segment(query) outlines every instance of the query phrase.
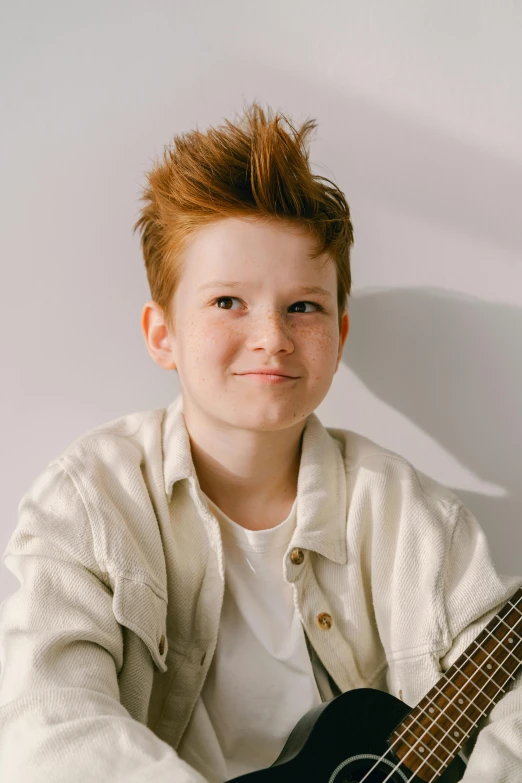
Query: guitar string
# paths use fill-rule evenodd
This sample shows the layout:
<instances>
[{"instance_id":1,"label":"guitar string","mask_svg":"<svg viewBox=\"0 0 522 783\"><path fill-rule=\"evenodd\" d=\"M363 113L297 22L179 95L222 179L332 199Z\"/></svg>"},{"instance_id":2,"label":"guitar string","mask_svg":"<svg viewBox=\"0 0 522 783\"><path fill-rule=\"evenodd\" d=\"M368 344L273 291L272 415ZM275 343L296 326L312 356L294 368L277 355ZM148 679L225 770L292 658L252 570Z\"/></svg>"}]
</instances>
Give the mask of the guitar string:
<instances>
[{"instance_id":1,"label":"guitar string","mask_svg":"<svg viewBox=\"0 0 522 783\"><path fill-rule=\"evenodd\" d=\"M423 740L424 737L426 733L429 733L429 729L428 731L425 730L423 735L420 736L422 737L417 738L417 742L412 746L408 752L392 770L390 774L388 776L382 783L386 783L386 782L390 777L393 773L395 771L399 768L402 761L404 761L412 751L414 751L419 741ZM458 725L454 720L453 724L448 731L446 731L441 740L438 741L433 749L426 757L421 757L419 753L417 755L425 761L434 753L437 748L445 738L453 727L453 726ZM442 713L444 713L447 708L451 704L458 694L462 692L462 688L455 693L454 697L450 700L448 705L447 706L443 708ZM488 683L489 683L496 672L494 672L488 679L484 685L483 688L479 688L475 686L477 690L481 693ZM491 651L494 652L500 646L505 647L502 643L503 640L499 640L498 641L496 637L492 637L498 642L497 646ZM370 774L371 772L377 765L380 760L379 758L374 766L369 770L367 774ZM503 619L501 619L494 628L493 630L499 627L500 624L503 623L505 624ZM517 605L512 604L510 600L508 603L512 606L518 611L518 603L517 601ZM393 744L390 748L389 750L391 750L398 740L402 737L402 733ZM435 770L435 775L439 775L441 771L441 767L440 769ZM508 655L513 655L513 651L506 649L508 648L503 648L508 651ZM456 672L455 672L450 679L449 682L453 685L452 679L454 675L458 673ZM491 653L484 659L483 663L484 662L490 657L491 657ZM403 733L404 734L411 727L406 727ZM522 637L520 637L516 632L515 635L516 636L522 641ZM471 682L472 682L465 674L464 675L470 683ZM519 620L516 625L514 626L518 628L518 624L521 622ZM492 636L492 632L488 632L488 636ZM509 634L506 634L503 638L503 639L507 638ZM516 658L517 662L520 663L520 659ZM514 679L514 675L513 674L509 675ZM461 671L460 667L457 667L458 671ZM425 728L422 724L418 724L423 728ZM414 777L416 773L412 773L412 777ZM384 758L389 751L387 751L387 753L381 758ZM484 711L478 710L483 714L484 714ZM364 777L361 781L361 782L366 779ZM467 736L465 732L463 736ZM487 697L491 702L492 700ZM522 617L522 613L519 612L521 615ZM509 630L513 631L513 629ZM429 701L433 703L431 700ZM433 765L429 765L427 766L431 766ZM434 778L430 779L433 780Z\"/></svg>"},{"instance_id":2,"label":"guitar string","mask_svg":"<svg viewBox=\"0 0 522 783\"><path fill-rule=\"evenodd\" d=\"M413 751L414 751L419 741L423 739L426 733L429 733L429 730L425 730L423 735L421 737L417 738L417 742L413 745L405 756L401 760L392 770L386 779L381 783L385 783L390 777L399 767L402 761ZM374 770L380 760L384 759L388 753L392 750L396 743L400 740L404 733L410 729L410 727L406 727L403 732L394 742L386 752L381 758L377 760L373 767L369 770L366 776L362 779L360 783L365 780L368 775ZM439 740L433 749L426 757L421 757L420 754L416 754L425 761L433 754L436 749L441 743L444 738L448 735L449 731L446 731L441 740ZM445 711L451 704L454 700L463 690L459 688L447 706L442 709L443 715ZM493 652L501 646L503 647L502 641L510 634L506 634L501 641L494 637L498 643L496 647L491 651ZM460 671L461 671L460 667L457 667L457 671L452 675L449 681L455 688L455 685L452 681L453 677ZM494 626L493 631L500 626L501 622L505 624L503 619L501 618L498 623ZM509 604L518 611L518 600L516 605L509 601L508 602ZM486 682L483 687L485 687L491 681L493 674ZM483 662L485 662L491 656L491 652L489 655L485 658ZM440 774L440 767L439 770L435 770L435 774ZM484 688L477 688L481 694ZM515 625L516 629L521 621L518 621ZM513 655L512 651L508 650L508 655ZM454 721L452 726L450 727L450 731L453 726L457 725ZM492 632L488 632L488 636L492 636ZM422 724L418 724L423 728L425 728ZM434 703L431 699L429 703ZM463 674L468 680L467 675ZM519 637L521 641L522 641L522 637ZM518 635L516 632L515 634L517 637ZM413 776L416 774L412 772ZM522 616L521 612L518 613ZM515 630L510 628L511 631ZM516 660L520 663L519 659ZM463 736L466 736L465 732Z\"/></svg>"},{"instance_id":3,"label":"guitar string","mask_svg":"<svg viewBox=\"0 0 522 783\"><path fill-rule=\"evenodd\" d=\"M421 757L419 753L417 755L425 761L433 754L442 741L448 735L449 731L446 731L441 740L438 741L433 749L426 757ZM419 741L423 740L424 737L426 733L429 733L429 729L428 731L425 730L423 735L421 737L417 738L417 742L412 746L408 752L401 760L402 762L406 758L407 758L410 753L415 750L415 748ZM505 647L502 643L503 640L499 640L495 637L493 637L498 643L496 647L491 651L494 652L500 646ZM382 783L386 783L386 782L393 773L400 766L400 762L399 762L396 767L392 770L390 774ZM457 695L462 692L461 690L457 690L457 691L454 696L450 701L449 704L451 704ZM505 624L503 619L500 619L500 620L494 628L493 630L499 627L500 624L503 623ZM485 688L487 684L491 681L493 674L486 682L483 687ZM436 775L440 774L441 768L437 769L439 770L435 770L435 775ZM509 600L509 604L515 608L518 611L517 605L512 604ZM456 672L455 672L450 679L451 684L454 685L452 681L453 676L458 673ZM369 775L373 768L374 769L377 764L379 760L378 760L374 766L368 773ZM490 656L491 658L491 652L484 660L484 663ZM483 689L476 686L475 687L481 692L481 694ZM508 655L513 655L512 651L508 650ZM449 705L447 705L442 711L443 714ZM453 721L453 726L450 727L450 731L454 725L459 725L454 722ZM404 734L410 727L406 727L403 733ZM397 739L396 742L402 737L402 733ZM492 632L488 632L488 636L492 636ZM522 641L522 637L518 637L518 634L514 634ZM394 742L390 749L391 750L396 743ZM506 634L503 638L504 639L510 634ZM515 626L516 627L518 627L519 620ZM418 724L423 728L425 728L422 724ZM412 773L412 777L415 776L415 773ZM468 679L466 674L463 675ZM467 736L465 732L463 736ZM458 670L460 670L460 667L458 667ZM522 617L522 613L519 612L521 615ZM519 662L520 662L518 658L517 660ZM431 766L433 765L429 765L427 766ZM364 780L365 778L361 779ZM512 630L514 629L509 629ZM494 674L496 673L495 671Z\"/></svg>"},{"instance_id":4,"label":"guitar string","mask_svg":"<svg viewBox=\"0 0 522 783\"><path fill-rule=\"evenodd\" d=\"M365 776L361 779L360 783L363 783L377 766L381 760L384 760L404 734L411 727L406 727L402 733L392 744L388 749L375 763L368 771ZM386 783L394 773L394 772L398 770L402 763L416 747L429 730L425 730L423 735L417 739L417 741L391 771L385 779L380 783ZM493 637L498 642L495 648L487 656L482 663L484 663L491 655L495 651L500 647L505 647L502 643L504 639L508 637L509 633L508 633L500 640L493 636L492 631L498 628L502 623L506 624L502 618L501 618L491 631L488 631L488 635ZM438 741L436 746L430 752L426 757L419 756L424 762L428 759L449 733L447 730L442 738L442 739ZM518 631L519 624L522 625L522 621L518 620L516 624L509 630L522 641L522 636L515 632L515 627ZM441 711L443 714L458 695L463 692L463 688L457 690L455 694L448 704ZM507 601L506 605L508 604L517 611L518 611L522 618L522 612L518 609L518 605L521 603L522 599L519 599L516 604L513 604L511 600ZM485 683L484 686L477 689L482 693L484 689L498 670L495 670ZM453 673L449 681L456 689L455 683L452 682L454 676L456 676L461 669L457 666L457 671ZM507 649L509 655L515 657L512 651ZM441 768L434 773L438 776L441 772ZM453 720L453 726L450 727L450 731L457 723ZM520 666L521 661L518 657L517 661ZM412 771L412 777L414 777L416 773ZM429 703L435 703L430 698ZM463 674L468 680L467 675ZM515 677L512 673L511 677ZM422 724L418 724L423 728Z\"/></svg>"},{"instance_id":5,"label":"guitar string","mask_svg":"<svg viewBox=\"0 0 522 783\"><path fill-rule=\"evenodd\" d=\"M436 744L427 756L421 756L420 753L417 753L419 759L423 759L423 761L427 763L427 759L434 754L437 749L441 744L443 740L447 737L452 729L456 726L458 727L458 722L453 721L449 729L445 732L440 740ZM423 740L426 733L430 734L428 729L428 731L425 730L423 735L417 738L415 734L413 735L416 737L417 741L410 749L408 752L401 760L402 761L413 751L414 751L419 742ZM445 761L443 764L436 769L432 765L428 763L428 767L429 765L433 771L432 775L438 776L441 772L442 768L449 762ZM454 700L463 690L458 690L453 697L442 711L442 714L449 707ZM498 667L489 678L485 682L483 687L484 689L491 680L492 680L494 675L498 672ZM468 733L462 731L462 728L459 729L459 734L463 737L468 738ZM474 705L477 710L482 717L485 713L485 711L480 709ZM483 694L491 703L495 704L493 700L488 697L487 694ZM470 684L474 684L470 678L469 679L465 673L464 675ZM425 728L418 720L414 719L416 723L418 723L424 730ZM522 637L517 634L513 634L521 641L522 641ZM482 693L482 689L478 688L475 684L475 689ZM511 679L515 679L514 674L509 675ZM437 755L437 760L440 764L440 758ZM510 651L508 651L509 655L515 655ZM442 691L438 691L444 696L446 695ZM474 663L469 656L465 656L471 661ZM484 663L490 655L489 655L484 659ZM457 667L458 671L462 671L460 667ZM506 689L500 688L499 691L503 691ZM389 779L389 775L383 782L382 783ZM436 778L432 777L429 783ZM414 777L416 773L412 773L412 777ZM400 764L393 768L397 769ZM460 711L461 713L465 715L464 711ZM450 680L451 684L454 685L454 683ZM500 665L501 669L505 668ZM510 634L506 634L506 638ZM515 659L519 662L518 658ZM499 645L503 647L505 645ZM462 740L461 738L461 742L463 745ZM465 688L468 683L466 683Z\"/></svg>"},{"instance_id":6,"label":"guitar string","mask_svg":"<svg viewBox=\"0 0 522 783\"><path fill-rule=\"evenodd\" d=\"M451 677L448 682L454 685L452 679L459 671L463 674L467 681L464 687L469 683L471 683L479 693L482 693L484 689L494 676L499 670L498 668L494 671L492 675L488 678L484 684L483 688L478 688L478 686L473 683L472 679L468 677L468 675L464 673L461 667L457 667L457 671ZM482 663L485 663L494 651L500 646L504 648L507 652L509 656L513 656L517 661L520 665L520 659L515 656L512 650L510 650L502 644L502 641L510 636L510 633L506 633L502 640L498 640L497 637L493 637L498 643L496 647L485 658ZM459 727L457 722L453 721L453 723L449 730L446 731L441 740L439 740L431 752L425 757L418 754L419 758L428 759L441 743L453 728L455 726ZM449 703L443 708L442 713L449 707L462 690L457 690L453 697L450 700L439 688L439 694L443 695L447 699ZM502 623L506 625L511 632L511 635L517 636L520 642L522 642L522 636L516 633L517 632L513 633L513 628L510 626L501 618L499 623L494 627L497 628ZM507 671L502 665L495 661L501 669L502 669L507 673L509 678L514 680L515 678L514 674ZM481 710L475 705L473 705L475 709L479 712L482 717L485 713L486 715L485 710ZM427 728L415 718L412 719L423 729ZM417 738L413 731L411 732L417 739L421 740L427 732L425 730L424 734ZM461 727L459 732L462 736L467 737L468 733L462 731ZM475 662L464 652L463 654L476 666ZM495 704L493 700L491 699L484 692L484 694L489 701ZM410 729L411 723L410 726L406 727L403 733ZM494 636L489 630L488 633L489 637ZM440 771L440 768L435 771L437 775ZM518 628L518 623L520 622L519 620L514 627ZM466 696L467 699L473 704L472 700ZM435 703L430 699L428 704ZM464 711L459 710L462 714L466 716ZM517 605L512 605L516 609L518 610ZM411 747L410 751L414 749L415 745ZM398 738L399 740L402 736L402 733ZM500 688L501 692L505 689ZM440 760L437 756L437 760L440 761ZM468 717L468 720L472 721ZM406 758L408 754L403 758ZM521 614L522 618L522 613L518 612ZM518 647L518 644L515 646ZM465 663L462 665L466 665Z\"/></svg>"}]
</instances>

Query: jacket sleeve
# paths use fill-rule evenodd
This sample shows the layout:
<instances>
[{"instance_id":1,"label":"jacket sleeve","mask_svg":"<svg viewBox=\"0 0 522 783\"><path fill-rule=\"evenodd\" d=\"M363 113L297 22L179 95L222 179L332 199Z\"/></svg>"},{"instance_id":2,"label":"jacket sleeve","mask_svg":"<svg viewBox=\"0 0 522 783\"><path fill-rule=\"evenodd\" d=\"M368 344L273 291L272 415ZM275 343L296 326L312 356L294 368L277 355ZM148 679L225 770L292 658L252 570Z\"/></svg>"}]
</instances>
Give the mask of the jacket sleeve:
<instances>
[{"instance_id":1,"label":"jacket sleeve","mask_svg":"<svg viewBox=\"0 0 522 783\"><path fill-rule=\"evenodd\" d=\"M206 783L206 779L179 757L172 747L158 737L144 724L134 719L120 701L118 676L123 664L123 629L114 617L110 584L95 559L91 526L82 499L69 474L56 460L50 463L23 497L18 508L18 521L2 557L3 564L19 579L20 587L0 603L0 780L4 783L70 783L74 780L80 783Z\"/></svg>"},{"instance_id":2,"label":"jacket sleeve","mask_svg":"<svg viewBox=\"0 0 522 783\"><path fill-rule=\"evenodd\" d=\"M486 535L470 510L460 504L448 556L445 577L445 607L451 646L440 659L441 670L445 673L522 584L522 577L499 576L493 564ZM468 759L468 766L462 778L462 783L518 783L522 780L522 672L519 670L505 693L488 715L481 721L464 748Z\"/></svg>"}]
</instances>

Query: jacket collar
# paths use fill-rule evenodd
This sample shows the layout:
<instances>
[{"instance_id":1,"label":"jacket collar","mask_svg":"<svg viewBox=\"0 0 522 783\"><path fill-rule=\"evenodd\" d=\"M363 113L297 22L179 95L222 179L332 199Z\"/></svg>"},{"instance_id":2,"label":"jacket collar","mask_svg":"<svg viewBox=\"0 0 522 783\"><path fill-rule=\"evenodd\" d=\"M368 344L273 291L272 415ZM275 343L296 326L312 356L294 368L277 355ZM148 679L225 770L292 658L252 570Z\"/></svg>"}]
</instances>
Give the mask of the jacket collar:
<instances>
[{"instance_id":1,"label":"jacket collar","mask_svg":"<svg viewBox=\"0 0 522 783\"><path fill-rule=\"evenodd\" d=\"M297 489L297 516L296 529L292 538L292 545L314 551L340 564L347 563L347 518L348 514L346 470L339 442L332 437L313 412L308 416L303 434L302 447ZM166 409L162 424L163 465L165 492L170 502L174 484L183 479L190 479L199 485L192 458L188 433L183 414L183 400L181 392Z\"/></svg>"}]
</instances>

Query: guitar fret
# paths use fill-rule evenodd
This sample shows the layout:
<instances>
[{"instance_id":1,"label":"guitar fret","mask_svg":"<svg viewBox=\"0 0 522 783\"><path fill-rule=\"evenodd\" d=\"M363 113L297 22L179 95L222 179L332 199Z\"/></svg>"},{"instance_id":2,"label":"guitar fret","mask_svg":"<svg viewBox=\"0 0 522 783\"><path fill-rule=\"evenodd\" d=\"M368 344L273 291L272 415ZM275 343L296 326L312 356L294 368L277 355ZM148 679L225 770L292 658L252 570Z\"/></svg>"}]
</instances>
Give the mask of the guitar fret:
<instances>
[{"instance_id":1,"label":"guitar fret","mask_svg":"<svg viewBox=\"0 0 522 783\"><path fill-rule=\"evenodd\" d=\"M457 725L455 721L451 721L442 711L441 716L446 724L446 728L442 724L442 720L439 720L435 723L429 725L428 729L425 725L421 723L413 716L413 718L423 729L425 734L426 730L428 730L430 736L438 740L438 745L441 740L448 740L456 747L460 745L469 735L471 731L465 732L460 728L457 730L459 739L457 741L448 733ZM406 727L411 733L415 733L411 729L411 724ZM434 732L435 731L440 732L441 736L437 737ZM427 743L427 739L423 738L423 741ZM407 719L413 714L411 712ZM420 738L416 735L418 740Z\"/></svg>"},{"instance_id":2,"label":"guitar fret","mask_svg":"<svg viewBox=\"0 0 522 783\"><path fill-rule=\"evenodd\" d=\"M468 707L471 707L479 713L479 717L475 720L470 719L470 722L475 726L478 721L485 713L485 711L480 709L475 702L471 700L463 690L458 690L453 683L448 683L447 687L452 684L456 691L459 695L459 698L463 696L468 700ZM453 700L449 698L444 691L440 690L440 688L436 685L433 687L438 690L441 695L448 701L451 706ZM459 710L459 708L453 705L454 709ZM462 715L468 715L461 711L460 711ZM455 698L455 694L454 696L451 698Z\"/></svg>"},{"instance_id":3,"label":"guitar fret","mask_svg":"<svg viewBox=\"0 0 522 783\"><path fill-rule=\"evenodd\" d=\"M408 741L408 739L403 736L402 739L410 745L410 749L420 758L424 761L426 761L425 755L423 749L429 749L435 756L435 760L439 761L439 767L442 762L443 764L443 759L440 759L435 752L435 748L431 747L429 742L424 739L419 743L419 737L413 734L413 742L411 745ZM428 740L430 739L430 735L428 735Z\"/></svg>"},{"instance_id":4,"label":"guitar fret","mask_svg":"<svg viewBox=\"0 0 522 783\"><path fill-rule=\"evenodd\" d=\"M432 734L428 734L427 737L423 737L426 731L426 727L421 723L417 722L422 729L422 733L419 737L410 727L406 727L406 731L413 735L414 739L414 746L411 747L414 749L414 751L419 739L422 739L422 743L427 746L430 745L430 739L436 739ZM439 761L443 761L441 760L436 753L435 755ZM436 745L432 751L435 752Z\"/></svg>"},{"instance_id":5,"label":"guitar fret","mask_svg":"<svg viewBox=\"0 0 522 783\"><path fill-rule=\"evenodd\" d=\"M481 715L483 714L468 697L463 691L457 691L460 695L457 703L463 703L462 696L466 698L468 702L468 706L470 706L474 709L477 709ZM460 716L466 718L471 724L474 728L475 721L468 717L466 711L462 710L457 706L454 705L454 709L460 713ZM451 704L451 700L436 684L434 687L439 693L442 696ZM429 713L434 708L429 708ZM436 706L440 706L435 702ZM443 707L442 714L444 711Z\"/></svg>"},{"instance_id":6,"label":"guitar fret","mask_svg":"<svg viewBox=\"0 0 522 783\"><path fill-rule=\"evenodd\" d=\"M507 678L510 679L515 679L514 675L504 668L501 664L497 662L501 669L507 674ZM509 649L508 652L511 656L512 654L512 653ZM503 646L502 643L499 640L499 642L503 648ZM522 641L522 637L518 637L521 641ZM517 634L513 634L516 635L517 637ZM505 648L506 650L508 649L506 648Z\"/></svg>"},{"instance_id":7,"label":"guitar fret","mask_svg":"<svg viewBox=\"0 0 522 783\"><path fill-rule=\"evenodd\" d=\"M505 647L504 646L501 640L498 640L501 647L507 651L508 655L513 657L513 655L512 650L509 649ZM516 636L519 640L520 641L522 641L522 636L520 636L515 632L511 629L510 628L511 634L512 636ZM510 635L506 633L506 637L502 637L505 638ZM507 625L503 620L502 622L506 625Z\"/></svg>"},{"instance_id":8,"label":"guitar fret","mask_svg":"<svg viewBox=\"0 0 522 783\"><path fill-rule=\"evenodd\" d=\"M458 749L468 737L470 734L470 729L466 732L461 730L454 731L455 736L459 737L458 741L454 740L448 731L456 725L455 721L451 722L450 729L443 733L442 738L452 743L454 747ZM465 717L471 725L472 730L476 724L467 717L464 712L457 707L454 707L460 715ZM424 733L426 733L426 727L419 721L417 719L413 713L410 714L411 719L420 726ZM407 728L409 732L415 737L417 743L420 737L411 728L411 723ZM445 693L438 688L437 689L440 695L444 696L445 699L451 703L451 701ZM444 722L448 722L448 718L445 714L441 713L444 719ZM462 672L468 682L472 681L468 678L465 672ZM433 727L430 727L432 738L434 734ZM428 742L424 738L424 744L428 746ZM479 710L479 714L483 715L484 711ZM435 753L437 759L441 761L440 757ZM438 730L439 730L439 727L433 726ZM458 694L460 692L456 689L455 689ZM449 683L454 687L453 683ZM442 723L439 718L439 723ZM450 757L454 756L452 753ZM441 740L439 739L438 745Z\"/></svg>"},{"instance_id":9,"label":"guitar fret","mask_svg":"<svg viewBox=\"0 0 522 783\"><path fill-rule=\"evenodd\" d=\"M483 689L474 682L472 678L468 677L465 671L461 669L462 675L466 678L467 682L471 684L478 692L479 696L482 695L490 702L493 707L495 703L494 699L489 698L489 696L484 693ZM469 660L474 664L473 660L469 658ZM464 652L465 657L468 657Z\"/></svg>"},{"instance_id":10,"label":"guitar fret","mask_svg":"<svg viewBox=\"0 0 522 783\"><path fill-rule=\"evenodd\" d=\"M479 674L485 673L480 669L470 657L463 653L474 666L475 664L476 669ZM497 686L501 690L505 690L500 686L491 678L489 678L488 681ZM492 676L496 673L502 674L501 673L498 667ZM492 664L487 664L486 668L492 669ZM504 668L499 664L500 669Z\"/></svg>"},{"instance_id":11,"label":"guitar fret","mask_svg":"<svg viewBox=\"0 0 522 783\"><path fill-rule=\"evenodd\" d=\"M410 764L404 764L422 780L430 781L443 770L456 755L477 726L480 718L489 713L505 691L505 684L515 679L515 673L522 665L522 612L518 607L522 600L522 586L482 631L389 737L396 754L401 760L410 759Z\"/></svg>"}]
</instances>

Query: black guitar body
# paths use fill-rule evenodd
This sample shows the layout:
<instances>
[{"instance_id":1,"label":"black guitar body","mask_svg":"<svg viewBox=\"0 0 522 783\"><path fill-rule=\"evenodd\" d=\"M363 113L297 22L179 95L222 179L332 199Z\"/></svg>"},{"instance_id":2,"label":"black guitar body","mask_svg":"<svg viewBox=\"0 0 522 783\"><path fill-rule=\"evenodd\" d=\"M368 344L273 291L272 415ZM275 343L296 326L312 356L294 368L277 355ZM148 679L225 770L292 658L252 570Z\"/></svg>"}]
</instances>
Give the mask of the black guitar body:
<instances>
[{"instance_id":1,"label":"black guitar body","mask_svg":"<svg viewBox=\"0 0 522 783\"><path fill-rule=\"evenodd\" d=\"M387 740L398 724L405 720L412 708L391 694L372 688L361 688L348 691L310 710L295 726L279 756L270 767L233 778L229 783L359 783L363 778L365 783L390 783L424 783L401 763L391 750ZM460 756L456 756L441 775L432 778L433 783L455 783L463 777L467 765ZM367 773L385 753L384 758L370 774Z\"/></svg>"}]
</instances>

